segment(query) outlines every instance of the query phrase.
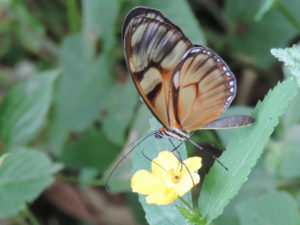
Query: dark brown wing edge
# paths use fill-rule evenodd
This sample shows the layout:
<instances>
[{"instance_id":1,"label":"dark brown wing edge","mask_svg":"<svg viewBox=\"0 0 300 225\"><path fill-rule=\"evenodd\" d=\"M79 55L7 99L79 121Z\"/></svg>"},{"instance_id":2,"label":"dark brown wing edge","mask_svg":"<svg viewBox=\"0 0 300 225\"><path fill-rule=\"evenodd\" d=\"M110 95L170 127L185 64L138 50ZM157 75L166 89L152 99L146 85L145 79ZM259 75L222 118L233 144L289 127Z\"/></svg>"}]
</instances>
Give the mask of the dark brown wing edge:
<instances>
[{"instance_id":1,"label":"dark brown wing edge","mask_svg":"<svg viewBox=\"0 0 300 225\"><path fill-rule=\"evenodd\" d=\"M130 10L126 16L125 20L123 24L122 35L122 41L124 38L125 32L127 27L130 22L131 19L138 16L143 16L147 17L147 14L152 13L160 17L161 17L162 21L177 29L177 30L183 34L182 30L177 26L170 21L163 13L158 10L152 8L146 7L138 6ZM154 17L153 19L155 19Z\"/></svg>"},{"instance_id":2,"label":"dark brown wing edge","mask_svg":"<svg viewBox=\"0 0 300 225\"><path fill-rule=\"evenodd\" d=\"M255 123L255 119L250 116L244 115L236 115L234 116L233 116L217 119L207 124L203 127L200 129L224 129L237 128L246 126L251 125L254 121Z\"/></svg>"}]
</instances>

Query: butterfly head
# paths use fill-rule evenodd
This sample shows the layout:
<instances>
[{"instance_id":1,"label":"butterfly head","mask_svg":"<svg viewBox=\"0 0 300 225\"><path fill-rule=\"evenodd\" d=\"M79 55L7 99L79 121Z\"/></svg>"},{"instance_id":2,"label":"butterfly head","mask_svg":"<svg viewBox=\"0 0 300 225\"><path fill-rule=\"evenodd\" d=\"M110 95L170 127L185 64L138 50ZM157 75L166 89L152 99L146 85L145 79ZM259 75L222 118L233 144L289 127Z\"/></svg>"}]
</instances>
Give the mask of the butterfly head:
<instances>
[{"instance_id":1,"label":"butterfly head","mask_svg":"<svg viewBox=\"0 0 300 225\"><path fill-rule=\"evenodd\" d=\"M173 129L162 127L160 129L156 131L155 136L156 138L160 139L164 137L165 136L173 138L180 140L185 140L189 139L189 134L184 131L180 129Z\"/></svg>"}]
</instances>

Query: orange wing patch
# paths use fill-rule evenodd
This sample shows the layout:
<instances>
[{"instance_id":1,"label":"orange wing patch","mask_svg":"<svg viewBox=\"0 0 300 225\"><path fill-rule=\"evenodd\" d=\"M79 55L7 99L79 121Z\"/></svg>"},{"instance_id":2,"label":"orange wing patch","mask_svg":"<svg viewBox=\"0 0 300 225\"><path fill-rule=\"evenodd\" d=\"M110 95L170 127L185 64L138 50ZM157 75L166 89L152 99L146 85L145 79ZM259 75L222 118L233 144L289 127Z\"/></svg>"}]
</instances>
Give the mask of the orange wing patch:
<instances>
[{"instance_id":1,"label":"orange wing patch","mask_svg":"<svg viewBox=\"0 0 300 225\"><path fill-rule=\"evenodd\" d=\"M234 97L236 89L236 82L234 76L224 61L218 56L210 50L201 46L195 46L190 50L174 70L172 78L172 90L174 113L176 111L175 118L181 129L188 132L199 129L211 121L217 118L230 104Z\"/></svg>"}]
</instances>

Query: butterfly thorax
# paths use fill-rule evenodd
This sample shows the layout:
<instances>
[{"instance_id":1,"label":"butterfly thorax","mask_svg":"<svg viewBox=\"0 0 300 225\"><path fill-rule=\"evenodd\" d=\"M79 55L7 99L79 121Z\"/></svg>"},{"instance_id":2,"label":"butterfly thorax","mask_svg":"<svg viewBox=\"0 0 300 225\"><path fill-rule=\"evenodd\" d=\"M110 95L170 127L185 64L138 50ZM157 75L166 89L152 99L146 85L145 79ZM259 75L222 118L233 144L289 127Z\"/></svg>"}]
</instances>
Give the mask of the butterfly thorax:
<instances>
[{"instance_id":1,"label":"butterfly thorax","mask_svg":"<svg viewBox=\"0 0 300 225\"><path fill-rule=\"evenodd\" d=\"M162 127L160 129L156 131L155 136L156 138L160 139L166 136L180 140L186 140L190 138L189 134L186 132L180 129L174 129Z\"/></svg>"}]
</instances>

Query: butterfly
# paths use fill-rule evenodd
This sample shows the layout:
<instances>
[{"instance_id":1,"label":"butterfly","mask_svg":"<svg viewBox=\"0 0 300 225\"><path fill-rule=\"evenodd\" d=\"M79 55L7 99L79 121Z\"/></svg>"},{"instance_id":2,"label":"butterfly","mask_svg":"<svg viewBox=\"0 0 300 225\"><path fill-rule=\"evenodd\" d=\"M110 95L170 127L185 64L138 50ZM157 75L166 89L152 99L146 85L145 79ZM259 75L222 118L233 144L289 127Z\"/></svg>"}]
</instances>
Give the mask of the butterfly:
<instances>
[{"instance_id":1,"label":"butterfly","mask_svg":"<svg viewBox=\"0 0 300 225\"><path fill-rule=\"evenodd\" d=\"M122 36L124 52L127 65L134 83L138 91L146 105L162 126L155 134L156 139L166 136L178 139L183 141L190 139L190 133L200 129L223 129L239 127L250 125L254 120L251 116L239 115L218 119L219 116L229 107L235 96L237 87L235 77L228 66L223 59L210 49L204 46L192 44L179 27L174 24L165 16L159 11L155 9L142 7L136 7L129 12L124 22Z\"/></svg>"}]
</instances>

